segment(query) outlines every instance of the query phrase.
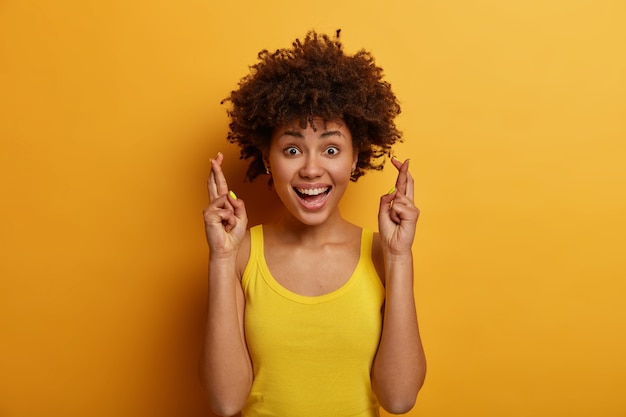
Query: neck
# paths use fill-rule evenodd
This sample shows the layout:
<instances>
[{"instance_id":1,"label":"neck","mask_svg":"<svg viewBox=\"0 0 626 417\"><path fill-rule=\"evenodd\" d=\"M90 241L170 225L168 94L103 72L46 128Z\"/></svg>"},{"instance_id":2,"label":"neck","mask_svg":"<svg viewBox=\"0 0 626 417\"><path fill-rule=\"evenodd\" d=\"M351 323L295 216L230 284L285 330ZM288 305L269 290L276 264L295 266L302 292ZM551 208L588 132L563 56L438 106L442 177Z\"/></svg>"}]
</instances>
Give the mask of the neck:
<instances>
[{"instance_id":1,"label":"neck","mask_svg":"<svg viewBox=\"0 0 626 417\"><path fill-rule=\"evenodd\" d=\"M336 240L346 236L347 229L353 226L341 216L338 209L335 215L330 217L324 222L319 224L313 225L304 224L286 212L272 224L284 239L306 244L317 245L330 241Z\"/></svg>"}]
</instances>

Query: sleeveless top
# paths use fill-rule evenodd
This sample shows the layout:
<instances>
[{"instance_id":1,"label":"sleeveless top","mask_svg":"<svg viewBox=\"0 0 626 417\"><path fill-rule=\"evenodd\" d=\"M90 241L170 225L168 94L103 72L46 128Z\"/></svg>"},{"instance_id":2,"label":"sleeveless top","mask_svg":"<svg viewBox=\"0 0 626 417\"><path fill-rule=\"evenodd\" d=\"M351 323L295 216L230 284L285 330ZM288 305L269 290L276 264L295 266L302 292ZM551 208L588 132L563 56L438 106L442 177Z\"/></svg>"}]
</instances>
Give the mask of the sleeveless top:
<instances>
[{"instance_id":1,"label":"sleeveless top","mask_svg":"<svg viewBox=\"0 0 626 417\"><path fill-rule=\"evenodd\" d=\"M337 290L320 296L303 296L286 289L273 278L265 261L262 224L250 229L251 239L250 256L242 278L242 284L246 300L245 313L245 333L254 373L252 388L242 412L243 417L271 416L284 417L337 417L341 416L370 417L379 415L379 407L371 386L370 372L380 339L382 326L382 307L386 293L371 259L373 231L362 229L359 261L348 281Z\"/></svg>"}]
</instances>

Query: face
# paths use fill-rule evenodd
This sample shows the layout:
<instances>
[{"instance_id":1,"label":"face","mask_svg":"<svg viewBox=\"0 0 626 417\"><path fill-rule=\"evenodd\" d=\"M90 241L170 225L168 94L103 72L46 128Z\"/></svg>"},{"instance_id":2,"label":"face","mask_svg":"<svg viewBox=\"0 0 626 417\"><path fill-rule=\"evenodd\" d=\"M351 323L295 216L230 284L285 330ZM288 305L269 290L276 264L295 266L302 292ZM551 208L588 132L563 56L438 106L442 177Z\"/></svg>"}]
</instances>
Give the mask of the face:
<instances>
[{"instance_id":1,"label":"face","mask_svg":"<svg viewBox=\"0 0 626 417\"><path fill-rule=\"evenodd\" d=\"M297 121L274 131L267 156L265 161L271 173L275 190L290 214L299 221L308 225L318 225L339 216L338 205L350 181L351 171L355 169L358 155L353 147L351 134L344 122L325 122L321 119L314 118L315 130L309 125L303 130Z\"/></svg>"}]
</instances>

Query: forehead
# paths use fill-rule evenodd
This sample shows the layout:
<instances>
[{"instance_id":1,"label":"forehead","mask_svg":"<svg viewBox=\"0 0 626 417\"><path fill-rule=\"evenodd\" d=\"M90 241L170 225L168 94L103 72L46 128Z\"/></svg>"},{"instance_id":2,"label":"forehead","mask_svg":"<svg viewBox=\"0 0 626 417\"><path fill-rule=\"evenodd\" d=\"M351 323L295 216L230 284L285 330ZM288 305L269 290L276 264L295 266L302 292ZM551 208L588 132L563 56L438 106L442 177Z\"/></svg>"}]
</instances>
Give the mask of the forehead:
<instances>
[{"instance_id":1,"label":"forehead","mask_svg":"<svg viewBox=\"0 0 626 417\"><path fill-rule=\"evenodd\" d=\"M329 133L332 134L346 137L347 139L351 139L350 131L346 124L341 120L332 120L328 121L319 117L315 117L308 121L306 127L302 127L300 120L295 120L285 125L277 127L274 131L274 138L282 136L286 134L289 136L328 136Z\"/></svg>"}]
</instances>

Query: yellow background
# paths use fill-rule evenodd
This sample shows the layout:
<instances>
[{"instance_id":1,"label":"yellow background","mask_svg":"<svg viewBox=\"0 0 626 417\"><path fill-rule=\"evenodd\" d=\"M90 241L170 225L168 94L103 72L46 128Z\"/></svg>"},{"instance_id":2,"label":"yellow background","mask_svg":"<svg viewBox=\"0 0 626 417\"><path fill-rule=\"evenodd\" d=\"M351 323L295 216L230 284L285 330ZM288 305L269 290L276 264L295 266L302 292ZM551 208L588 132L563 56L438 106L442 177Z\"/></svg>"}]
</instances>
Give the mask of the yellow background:
<instances>
[{"instance_id":1,"label":"yellow background","mask_svg":"<svg viewBox=\"0 0 626 417\"><path fill-rule=\"evenodd\" d=\"M623 0L405 1L175 1L3 0L0 9L0 417L60 416L204 416L209 414L195 376L205 304L207 254L201 217L210 157L222 150L232 188L247 202L253 223L268 217L274 203L262 181L244 185L237 150L225 141L227 119L221 101L255 61L258 50L284 47L313 28L326 32L342 27L344 44L349 53L364 47L372 51L404 105L399 124L407 140L395 150L400 158L410 157L422 215L415 244L418 310L429 366L427 381L410 416L626 417L626 250L626 4ZM393 185L393 169L367 175L348 191L343 207L346 218L375 228L378 197Z\"/></svg>"}]
</instances>

